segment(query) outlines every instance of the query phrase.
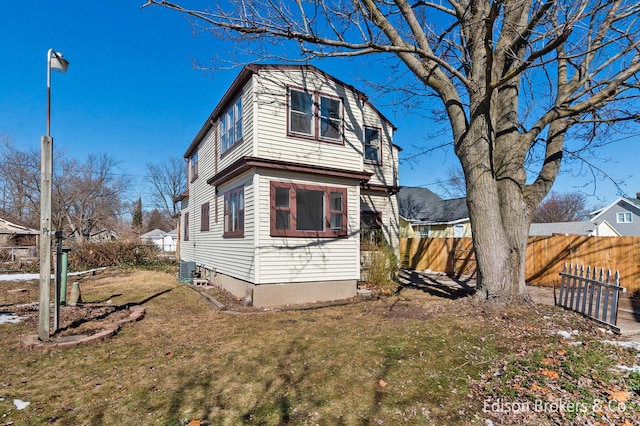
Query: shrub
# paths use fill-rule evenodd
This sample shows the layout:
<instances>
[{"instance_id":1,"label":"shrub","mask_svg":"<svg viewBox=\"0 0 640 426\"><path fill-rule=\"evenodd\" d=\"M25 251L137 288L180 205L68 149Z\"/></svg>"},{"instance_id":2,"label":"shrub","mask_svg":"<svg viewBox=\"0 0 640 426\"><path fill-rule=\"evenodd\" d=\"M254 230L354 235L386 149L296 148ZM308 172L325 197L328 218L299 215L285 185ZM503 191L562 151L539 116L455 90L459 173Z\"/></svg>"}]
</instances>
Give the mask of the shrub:
<instances>
[{"instance_id":1,"label":"shrub","mask_svg":"<svg viewBox=\"0 0 640 426\"><path fill-rule=\"evenodd\" d=\"M361 276L363 281L363 285L371 290L375 293L391 294L397 292L399 288L398 279L398 273L399 269L398 262L398 258L393 248L383 242L381 245L372 250L362 252L361 259Z\"/></svg>"},{"instance_id":2,"label":"shrub","mask_svg":"<svg viewBox=\"0 0 640 426\"><path fill-rule=\"evenodd\" d=\"M169 258L160 256L161 253L157 246L150 244L142 244L137 241L111 241L104 243L97 243L87 242L72 244L71 249L68 255L68 269L71 271L77 271L110 266L130 267L150 269L170 269L175 262Z\"/></svg>"}]
</instances>

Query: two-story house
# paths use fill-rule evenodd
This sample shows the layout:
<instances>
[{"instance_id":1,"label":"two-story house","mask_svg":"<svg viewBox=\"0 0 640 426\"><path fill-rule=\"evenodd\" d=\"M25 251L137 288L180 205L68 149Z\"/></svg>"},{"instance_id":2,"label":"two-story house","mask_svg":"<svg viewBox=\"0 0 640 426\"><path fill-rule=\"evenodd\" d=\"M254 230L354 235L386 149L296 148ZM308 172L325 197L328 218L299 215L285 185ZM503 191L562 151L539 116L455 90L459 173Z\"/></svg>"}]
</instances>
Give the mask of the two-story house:
<instances>
[{"instance_id":1,"label":"two-story house","mask_svg":"<svg viewBox=\"0 0 640 426\"><path fill-rule=\"evenodd\" d=\"M199 131L184 154L188 162L188 190L181 198L179 255L181 260L195 262L203 277L239 297L250 299L255 306L274 306L345 299L355 296L360 275L360 231L362 222L369 229L377 227L392 246L397 247L399 226L396 195L398 187L398 147L393 144L394 126L373 106L362 92L314 67L306 65L250 65L244 67Z\"/></svg>"},{"instance_id":2,"label":"two-story house","mask_svg":"<svg viewBox=\"0 0 640 426\"><path fill-rule=\"evenodd\" d=\"M589 213L590 221L595 222L601 222L606 221L622 236L640 236L640 193L636 193L636 198L626 197L620 197L610 205Z\"/></svg>"}]
</instances>

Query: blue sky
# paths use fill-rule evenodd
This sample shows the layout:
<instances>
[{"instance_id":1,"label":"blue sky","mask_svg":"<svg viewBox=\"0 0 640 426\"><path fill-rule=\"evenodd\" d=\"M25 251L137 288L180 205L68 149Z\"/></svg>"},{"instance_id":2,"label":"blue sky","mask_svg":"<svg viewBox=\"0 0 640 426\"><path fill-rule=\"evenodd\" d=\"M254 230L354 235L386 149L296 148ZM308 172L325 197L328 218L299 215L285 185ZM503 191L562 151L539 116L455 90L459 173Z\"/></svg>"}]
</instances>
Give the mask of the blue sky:
<instances>
[{"instance_id":1,"label":"blue sky","mask_svg":"<svg viewBox=\"0 0 640 426\"><path fill-rule=\"evenodd\" d=\"M210 57L231 48L208 35L193 36L188 21L178 13L154 7L141 9L144 0L98 1L60 0L35 0L28 2L8 2L4 4L0 28L1 50L6 61L0 68L0 133L10 137L20 146L39 147L41 136L46 133L46 55L49 47L62 52L71 64L67 74L53 73L51 127L55 150L64 150L67 155L84 160L88 154L108 154L119 162L119 173L130 175L134 184L129 199L144 195L145 164L164 161L173 156L181 156L206 118L237 74L239 69L217 71L213 74L194 69L193 62L207 63ZM630 197L640 190L640 178L637 167L640 152L639 137L621 136L600 155L612 160L601 165L614 179L627 181L623 188ZM438 149L414 162L400 161L401 185L426 186L437 192L441 192L438 182L446 178L449 167L457 161L451 149ZM431 139L426 135L433 124L407 111L398 111L372 97L372 101L398 128L394 142L403 147L401 159L412 155L418 146L427 147L444 143L445 139ZM556 191L580 190L590 195L587 203L594 207L612 203L618 195L613 185L599 178L594 182L575 164L565 170L554 187ZM368 92L358 81L362 69L353 62L317 61L316 66Z\"/></svg>"}]
</instances>

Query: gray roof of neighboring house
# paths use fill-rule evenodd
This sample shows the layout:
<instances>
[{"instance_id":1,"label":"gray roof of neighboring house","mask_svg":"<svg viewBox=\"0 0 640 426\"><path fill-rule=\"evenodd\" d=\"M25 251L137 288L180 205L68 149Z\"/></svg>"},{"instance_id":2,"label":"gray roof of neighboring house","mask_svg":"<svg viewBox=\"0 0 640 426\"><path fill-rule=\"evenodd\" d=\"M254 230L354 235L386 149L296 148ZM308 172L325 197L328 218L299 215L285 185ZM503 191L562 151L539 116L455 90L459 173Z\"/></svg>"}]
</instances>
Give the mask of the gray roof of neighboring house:
<instances>
[{"instance_id":1,"label":"gray roof of neighboring house","mask_svg":"<svg viewBox=\"0 0 640 426\"><path fill-rule=\"evenodd\" d=\"M556 234L587 235L586 236L592 235L597 225L595 222L589 221L584 221L580 222L566 222L544 223L531 223L529 235L532 236L550 236Z\"/></svg>"},{"instance_id":2,"label":"gray roof of neighboring house","mask_svg":"<svg viewBox=\"0 0 640 426\"><path fill-rule=\"evenodd\" d=\"M155 229L153 230L148 232L140 236L141 239L156 239L163 238L166 236L177 237L177 230L175 229L169 232L166 232L159 229Z\"/></svg>"},{"instance_id":3,"label":"gray roof of neighboring house","mask_svg":"<svg viewBox=\"0 0 640 426\"><path fill-rule=\"evenodd\" d=\"M449 223L469 218L468 210L465 198L459 198L444 200L439 196L426 188L416 187L402 187L398 194L398 199L400 215L409 220L430 223Z\"/></svg>"}]
</instances>

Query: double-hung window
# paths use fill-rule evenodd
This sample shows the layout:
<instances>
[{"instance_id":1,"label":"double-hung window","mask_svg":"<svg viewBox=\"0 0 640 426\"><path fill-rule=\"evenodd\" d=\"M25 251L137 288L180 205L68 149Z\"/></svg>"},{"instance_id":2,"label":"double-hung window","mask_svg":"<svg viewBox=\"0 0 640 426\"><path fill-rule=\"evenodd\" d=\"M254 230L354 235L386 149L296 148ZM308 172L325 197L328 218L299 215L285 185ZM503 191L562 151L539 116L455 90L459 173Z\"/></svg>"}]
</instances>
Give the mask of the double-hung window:
<instances>
[{"instance_id":1,"label":"double-hung window","mask_svg":"<svg viewBox=\"0 0 640 426\"><path fill-rule=\"evenodd\" d=\"M220 127L221 153L223 154L241 141L243 136L242 125L242 99L240 96L220 119Z\"/></svg>"},{"instance_id":2,"label":"double-hung window","mask_svg":"<svg viewBox=\"0 0 640 426\"><path fill-rule=\"evenodd\" d=\"M197 179L198 175L198 151L196 150L191 156L189 160L189 164L190 168L189 173L191 182L195 181Z\"/></svg>"},{"instance_id":3,"label":"double-hung window","mask_svg":"<svg viewBox=\"0 0 640 426\"><path fill-rule=\"evenodd\" d=\"M320 139L326 139L334 141L341 141L342 133L342 101L338 98L330 97L322 95L319 95L319 107L320 115L319 119L320 135Z\"/></svg>"},{"instance_id":4,"label":"double-hung window","mask_svg":"<svg viewBox=\"0 0 640 426\"><path fill-rule=\"evenodd\" d=\"M366 163L380 164L381 162L380 149L381 145L380 140L380 129L377 128L365 127L364 150L364 158Z\"/></svg>"},{"instance_id":5,"label":"double-hung window","mask_svg":"<svg viewBox=\"0 0 640 426\"><path fill-rule=\"evenodd\" d=\"M244 204L244 187L240 187L224 194L224 237L244 237L244 213L245 209Z\"/></svg>"},{"instance_id":6,"label":"double-hung window","mask_svg":"<svg viewBox=\"0 0 640 426\"><path fill-rule=\"evenodd\" d=\"M315 137L314 110L314 97L313 93L300 90L290 89L289 94L289 129L291 133L304 136Z\"/></svg>"},{"instance_id":7,"label":"double-hung window","mask_svg":"<svg viewBox=\"0 0 640 426\"><path fill-rule=\"evenodd\" d=\"M290 135L306 137L314 139L335 142L342 142L343 132L343 106L342 99L315 92L292 88L289 88L288 119L288 131Z\"/></svg>"},{"instance_id":8,"label":"double-hung window","mask_svg":"<svg viewBox=\"0 0 640 426\"><path fill-rule=\"evenodd\" d=\"M270 228L272 236L313 237L328 237L345 236L347 229L347 190L343 188L326 187L311 185L302 185L280 182L271 182L271 223Z\"/></svg>"},{"instance_id":9,"label":"double-hung window","mask_svg":"<svg viewBox=\"0 0 640 426\"><path fill-rule=\"evenodd\" d=\"M631 212L620 212L618 213L617 214L617 223L632 223L633 219L632 214Z\"/></svg>"}]
</instances>

